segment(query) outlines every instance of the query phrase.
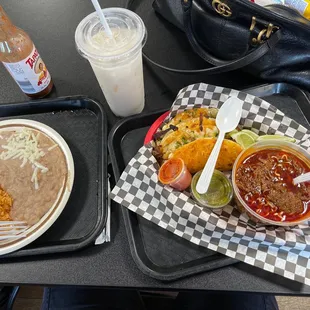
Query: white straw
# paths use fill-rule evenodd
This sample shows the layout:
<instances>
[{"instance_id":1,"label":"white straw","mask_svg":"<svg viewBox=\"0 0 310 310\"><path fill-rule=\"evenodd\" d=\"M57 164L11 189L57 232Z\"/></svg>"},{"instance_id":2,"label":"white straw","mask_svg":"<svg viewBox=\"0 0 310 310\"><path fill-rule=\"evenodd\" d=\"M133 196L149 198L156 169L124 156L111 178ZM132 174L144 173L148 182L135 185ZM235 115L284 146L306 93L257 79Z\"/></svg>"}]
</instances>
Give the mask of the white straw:
<instances>
[{"instance_id":1,"label":"white straw","mask_svg":"<svg viewBox=\"0 0 310 310\"><path fill-rule=\"evenodd\" d=\"M103 13L99 3L98 0L91 0L95 9L96 10L102 24L107 35L111 38L113 37L112 31L111 30Z\"/></svg>"}]
</instances>

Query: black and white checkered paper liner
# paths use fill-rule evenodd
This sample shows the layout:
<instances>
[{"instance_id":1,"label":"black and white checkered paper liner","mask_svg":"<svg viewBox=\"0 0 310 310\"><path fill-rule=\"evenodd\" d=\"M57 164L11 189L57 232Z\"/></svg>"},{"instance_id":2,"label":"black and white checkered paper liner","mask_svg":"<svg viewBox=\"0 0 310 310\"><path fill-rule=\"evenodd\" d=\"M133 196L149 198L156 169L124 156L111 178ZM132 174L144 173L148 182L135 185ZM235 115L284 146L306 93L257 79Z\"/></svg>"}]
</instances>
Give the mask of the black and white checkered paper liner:
<instances>
[{"instance_id":1,"label":"black and white checkered paper liner","mask_svg":"<svg viewBox=\"0 0 310 310\"><path fill-rule=\"evenodd\" d=\"M195 203L187 192L179 192L168 186L164 186L158 182L157 174L159 166L152 154L152 146L149 144L140 148L135 157L131 160L111 193L111 198L123 206L167 230L196 244L221 253L249 264L300 282L310 285L310 222L293 227L253 226L246 215L242 214L232 206L226 206L221 210L213 211L202 208ZM295 138L300 145L310 152L310 131L286 116L276 108L260 98L235 90L204 84L193 84L181 90L172 106L169 118L184 110L203 106L219 108L228 97L234 96L244 101L242 117L240 124L244 128L248 128L259 134L280 134Z\"/></svg>"}]
</instances>

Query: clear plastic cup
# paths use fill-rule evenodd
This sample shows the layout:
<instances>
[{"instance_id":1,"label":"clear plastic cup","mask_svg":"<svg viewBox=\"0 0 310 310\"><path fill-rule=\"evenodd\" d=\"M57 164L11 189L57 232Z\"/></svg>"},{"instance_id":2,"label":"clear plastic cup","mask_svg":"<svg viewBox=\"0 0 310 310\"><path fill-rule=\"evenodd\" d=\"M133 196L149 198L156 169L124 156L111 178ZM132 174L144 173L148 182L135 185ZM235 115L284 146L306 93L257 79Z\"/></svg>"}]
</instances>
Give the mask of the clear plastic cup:
<instances>
[{"instance_id":1,"label":"clear plastic cup","mask_svg":"<svg viewBox=\"0 0 310 310\"><path fill-rule=\"evenodd\" d=\"M75 41L78 52L90 62L101 88L111 109L115 115L124 117L140 113L144 107L144 88L142 58L142 48L146 42L147 34L146 29L142 20L138 15L129 10L121 8L108 8L102 10L105 16L113 34L113 38L110 38L105 34L104 29L96 12L89 15L82 20L78 26L75 33Z\"/></svg>"}]
</instances>

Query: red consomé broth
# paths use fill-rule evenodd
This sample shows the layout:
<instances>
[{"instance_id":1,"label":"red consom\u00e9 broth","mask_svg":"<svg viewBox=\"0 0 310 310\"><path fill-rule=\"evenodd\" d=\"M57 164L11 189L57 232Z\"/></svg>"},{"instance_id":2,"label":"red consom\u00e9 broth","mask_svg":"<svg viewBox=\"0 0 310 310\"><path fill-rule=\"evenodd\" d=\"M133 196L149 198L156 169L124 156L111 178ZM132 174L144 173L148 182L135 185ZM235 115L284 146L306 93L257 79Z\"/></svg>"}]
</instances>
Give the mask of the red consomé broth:
<instances>
[{"instance_id":1,"label":"red consom\u00e9 broth","mask_svg":"<svg viewBox=\"0 0 310 310\"><path fill-rule=\"evenodd\" d=\"M241 196L248 206L259 215L269 220L287 222L294 222L310 215L310 182L306 182L296 185L293 184L293 179L302 174L310 171L310 166L300 158L292 153L283 150L271 149L264 149L250 155L241 162L237 170L235 179Z\"/></svg>"}]
</instances>

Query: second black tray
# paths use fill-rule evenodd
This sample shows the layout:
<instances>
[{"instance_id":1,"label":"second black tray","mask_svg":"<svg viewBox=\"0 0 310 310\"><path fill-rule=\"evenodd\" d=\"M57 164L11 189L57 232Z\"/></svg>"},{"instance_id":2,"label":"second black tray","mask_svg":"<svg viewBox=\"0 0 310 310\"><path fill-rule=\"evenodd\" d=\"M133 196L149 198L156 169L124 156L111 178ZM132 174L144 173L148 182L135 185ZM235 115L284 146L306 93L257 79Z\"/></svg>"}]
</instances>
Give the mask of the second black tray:
<instances>
[{"instance_id":1,"label":"second black tray","mask_svg":"<svg viewBox=\"0 0 310 310\"><path fill-rule=\"evenodd\" d=\"M154 278L165 281L169 281L190 275L226 266L237 262L238 261L218 253L196 245L185 240L159 227L153 223L122 207L122 210L132 255L139 268L146 274ZM154 113L144 114L127 118L121 121L114 127L110 133L108 143L109 150L112 162L115 178L117 181L129 161L143 144L145 136L150 126L165 110ZM271 84L245 90L245 92L261 97L281 110L288 116L294 119L301 124L309 128L310 116L310 103L306 93L298 88L285 84Z\"/></svg>"},{"instance_id":2,"label":"second black tray","mask_svg":"<svg viewBox=\"0 0 310 310\"><path fill-rule=\"evenodd\" d=\"M93 100L82 96L59 98L0 105L0 120L14 118L30 119L41 122L55 129L66 141L72 153L75 169L75 177L72 191L69 199L62 213L53 225L40 237L26 247L2 257L17 257L30 255L47 254L77 250L94 243L97 236L103 230L106 220L107 210L107 128L105 114L100 104Z\"/></svg>"}]
</instances>

